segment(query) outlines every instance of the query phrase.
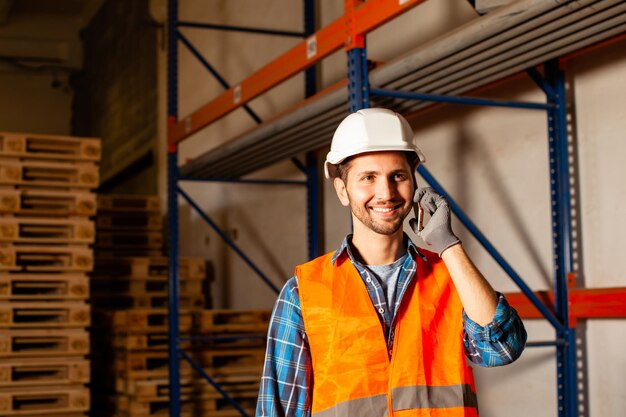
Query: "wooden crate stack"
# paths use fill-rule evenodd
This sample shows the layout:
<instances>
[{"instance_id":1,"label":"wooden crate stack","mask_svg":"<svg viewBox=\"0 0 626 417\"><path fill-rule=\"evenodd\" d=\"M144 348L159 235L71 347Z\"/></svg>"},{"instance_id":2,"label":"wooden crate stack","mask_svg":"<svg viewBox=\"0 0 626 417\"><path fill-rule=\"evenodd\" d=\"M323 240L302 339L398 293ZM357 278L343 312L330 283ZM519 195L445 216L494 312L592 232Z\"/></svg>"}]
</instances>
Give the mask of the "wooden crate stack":
<instances>
[{"instance_id":1,"label":"wooden crate stack","mask_svg":"<svg viewBox=\"0 0 626 417\"><path fill-rule=\"evenodd\" d=\"M168 258L152 253L158 248L161 219L158 197L124 196L98 196L96 263L91 283L92 299L94 303L94 328L99 330L92 339L94 348L93 370L99 379L98 390L93 392L95 416L143 417L168 415L169 399L168 366ZM252 414L256 400L263 363L265 340L270 311L246 310L210 310L210 267L203 258L180 257L179 262L179 329L182 335L204 336L205 340L185 340L181 345L220 384ZM236 410L183 359L181 365L182 409L185 416L225 417L239 415Z\"/></svg>"},{"instance_id":2,"label":"wooden crate stack","mask_svg":"<svg viewBox=\"0 0 626 417\"><path fill-rule=\"evenodd\" d=\"M100 140L93 138L10 133L0 133L0 416L57 416L72 417L85 416L89 408L89 389L84 385L89 383L89 336L86 328L90 324L89 287L88 275L93 266L94 223L88 218L96 212L96 197L90 190L98 186L98 162L100 158Z\"/></svg>"},{"instance_id":3,"label":"wooden crate stack","mask_svg":"<svg viewBox=\"0 0 626 417\"><path fill-rule=\"evenodd\" d=\"M98 335L91 340L98 348L94 355L93 375L99 375L100 382L93 392L93 408L98 411L98 415L119 415L118 398L134 398L129 392L134 381L167 378L168 352L167 336L168 276L168 259L162 255L163 242L162 217L159 198L155 196L113 195L99 195L98 200L96 263L91 285L94 327L98 329ZM181 330L187 332L191 329L191 311L199 311L205 307L206 261L200 258L181 258L179 268L180 274ZM136 368L143 365L149 367L140 371Z\"/></svg>"},{"instance_id":4,"label":"wooden crate stack","mask_svg":"<svg viewBox=\"0 0 626 417\"><path fill-rule=\"evenodd\" d=\"M181 312L180 329L182 333L192 333L198 339L184 344L185 352L197 362L208 375L215 381L250 415L254 415L265 351L265 337L271 312L267 310L203 310L196 312ZM167 377L167 352L158 350L136 354L130 352L116 361L116 369L124 369L123 377L117 378L118 395L115 402L116 416L129 417L167 416L169 404L169 383ZM185 361L181 359L181 415L185 417L237 417L241 415L222 395ZM127 331L146 329L151 321L155 323L164 317L150 317L146 314L121 315L114 318L115 325L124 326ZM130 347L127 343L124 348Z\"/></svg>"}]
</instances>

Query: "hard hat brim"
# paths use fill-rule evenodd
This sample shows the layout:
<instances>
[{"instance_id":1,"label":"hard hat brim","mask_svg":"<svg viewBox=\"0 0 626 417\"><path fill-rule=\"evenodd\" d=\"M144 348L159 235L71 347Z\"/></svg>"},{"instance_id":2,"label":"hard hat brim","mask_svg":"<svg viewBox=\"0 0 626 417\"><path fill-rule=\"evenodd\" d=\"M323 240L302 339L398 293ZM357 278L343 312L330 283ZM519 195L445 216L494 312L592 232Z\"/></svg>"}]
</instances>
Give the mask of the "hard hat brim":
<instances>
[{"instance_id":1,"label":"hard hat brim","mask_svg":"<svg viewBox=\"0 0 626 417\"><path fill-rule=\"evenodd\" d=\"M379 152L391 151L408 152L412 152L416 154L419 160L419 163L424 163L426 160L422 152L416 147L409 149L406 147L397 147L382 146L372 148L372 147L351 153L347 155L342 155L336 152L329 152L324 165L325 178L332 179L338 176L337 165L338 165L348 158L366 153Z\"/></svg>"}]
</instances>

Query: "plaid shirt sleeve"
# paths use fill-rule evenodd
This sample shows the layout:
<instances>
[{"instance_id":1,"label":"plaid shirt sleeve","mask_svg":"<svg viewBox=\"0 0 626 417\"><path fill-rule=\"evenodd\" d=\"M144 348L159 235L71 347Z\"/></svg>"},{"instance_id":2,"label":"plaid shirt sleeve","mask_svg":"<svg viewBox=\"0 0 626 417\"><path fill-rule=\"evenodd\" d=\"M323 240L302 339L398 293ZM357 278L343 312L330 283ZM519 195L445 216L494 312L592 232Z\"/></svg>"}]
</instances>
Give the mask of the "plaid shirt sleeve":
<instances>
[{"instance_id":1,"label":"plaid shirt sleeve","mask_svg":"<svg viewBox=\"0 0 626 417\"><path fill-rule=\"evenodd\" d=\"M464 329L464 343L466 356L475 364L485 367L492 367L506 365L516 360L522 354L527 338L527 334L523 324L515 309L510 306L503 294L498 293L498 302L493 321L483 327L473 321L463 311Z\"/></svg>"},{"instance_id":2,"label":"plaid shirt sleeve","mask_svg":"<svg viewBox=\"0 0 626 417\"><path fill-rule=\"evenodd\" d=\"M276 302L272 315L268 332L266 353L263 372L256 410L256 417L310 417L310 391L312 372L310 352L305 332L300 303L296 276L292 277L284 286Z\"/></svg>"}]
</instances>

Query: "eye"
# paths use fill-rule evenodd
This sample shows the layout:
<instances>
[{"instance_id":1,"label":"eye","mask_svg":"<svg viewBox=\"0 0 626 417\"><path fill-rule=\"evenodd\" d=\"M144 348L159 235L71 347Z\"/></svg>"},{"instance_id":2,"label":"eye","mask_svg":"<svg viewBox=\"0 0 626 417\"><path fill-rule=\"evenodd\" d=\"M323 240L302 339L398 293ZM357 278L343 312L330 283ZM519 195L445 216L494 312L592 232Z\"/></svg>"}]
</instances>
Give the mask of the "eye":
<instances>
[{"instance_id":1,"label":"eye","mask_svg":"<svg viewBox=\"0 0 626 417\"><path fill-rule=\"evenodd\" d=\"M365 175L360 179L363 181L368 182L372 181L374 177L372 176L374 175Z\"/></svg>"},{"instance_id":2,"label":"eye","mask_svg":"<svg viewBox=\"0 0 626 417\"><path fill-rule=\"evenodd\" d=\"M393 175L393 179L397 181L401 181L406 180L407 176L403 173L396 173Z\"/></svg>"}]
</instances>

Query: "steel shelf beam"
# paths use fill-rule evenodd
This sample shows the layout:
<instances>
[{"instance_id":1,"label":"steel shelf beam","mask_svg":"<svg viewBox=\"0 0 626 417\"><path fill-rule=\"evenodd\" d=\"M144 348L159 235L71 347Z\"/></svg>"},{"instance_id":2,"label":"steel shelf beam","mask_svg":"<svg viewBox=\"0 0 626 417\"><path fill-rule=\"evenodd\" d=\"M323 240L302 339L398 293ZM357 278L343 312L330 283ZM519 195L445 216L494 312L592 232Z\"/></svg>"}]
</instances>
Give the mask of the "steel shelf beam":
<instances>
[{"instance_id":1,"label":"steel shelf beam","mask_svg":"<svg viewBox=\"0 0 626 417\"><path fill-rule=\"evenodd\" d=\"M346 29L351 28L357 33L366 34L425 0L408 0L404 1L390 0L371 0L356 8L352 16L343 16L313 34L306 40L298 44L238 84L194 112L182 121L178 121L169 128L168 135L168 143L177 143L243 105L265 92L309 67L327 56L343 47L349 34Z\"/></svg>"},{"instance_id":2,"label":"steel shelf beam","mask_svg":"<svg viewBox=\"0 0 626 417\"><path fill-rule=\"evenodd\" d=\"M183 21L179 21L176 27L184 27L193 28L208 29L239 32L256 34L269 35L293 37L302 38L306 36L304 32L286 31L261 28L244 27L242 26L217 24L197 22Z\"/></svg>"},{"instance_id":3,"label":"steel shelf beam","mask_svg":"<svg viewBox=\"0 0 626 417\"><path fill-rule=\"evenodd\" d=\"M574 288L569 291L569 300L570 308L569 315L570 321L585 319L607 319L626 318L626 287L613 287L611 288L602 288L586 289ZM523 293L508 293L505 294L510 305L516 309L522 318L529 319L541 319L543 316L528 299ZM554 291L535 291L535 296L543 302L549 305L554 305Z\"/></svg>"}]
</instances>

